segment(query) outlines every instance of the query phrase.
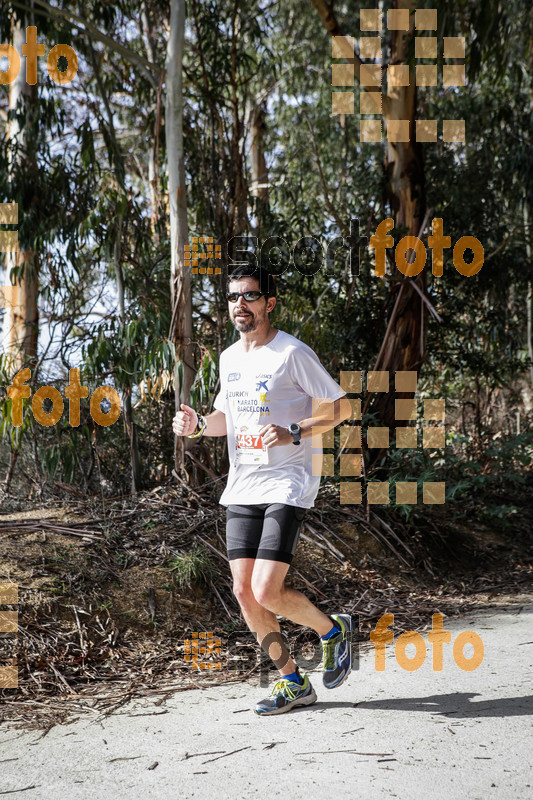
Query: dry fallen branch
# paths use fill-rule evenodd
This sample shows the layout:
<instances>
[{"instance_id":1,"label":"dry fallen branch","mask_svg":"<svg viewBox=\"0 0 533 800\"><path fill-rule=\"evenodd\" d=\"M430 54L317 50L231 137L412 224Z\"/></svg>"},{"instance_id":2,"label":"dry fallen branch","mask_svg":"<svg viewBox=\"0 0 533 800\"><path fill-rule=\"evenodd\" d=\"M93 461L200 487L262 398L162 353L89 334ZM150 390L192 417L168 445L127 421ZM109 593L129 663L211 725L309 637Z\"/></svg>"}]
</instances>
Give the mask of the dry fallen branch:
<instances>
[{"instance_id":1,"label":"dry fallen branch","mask_svg":"<svg viewBox=\"0 0 533 800\"><path fill-rule=\"evenodd\" d=\"M245 680L269 664L251 637L236 661L227 659L228 632L246 630L233 594L224 538L224 512L207 486L193 491L160 486L135 498L107 499L104 507L72 500L61 520L44 512L38 519L0 520L0 551L22 566L24 554L36 549L27 577L19 581L12 568L8 579L19 583L19 632L11 653L19 662L19 688L0 690L2 717L16 724L46 729L86 710L101 718L116 712L134 698L152 696L158 705L176 692ZM358 616L361 641L383 613L394 612L394 631L427 629L436 610L450 617L472 607L470 593L484 593L483 604L488 608L490 592L527 591L532 559L525 552L508 560L505 571L497 558L492 572L478 569L478 555L470 576L461 575L451 588L454 561L446 534L430 518L422 536L385 513L370 512L368 520L363 509L342 507L325 493L305 518L305 532L288 576L288 584L303 592L328 614L339 608ZM216 577L186 593L166 585L172 582L168 561L175 555L189 552L195 543L203 546L213 563ZM194 670L185 662L183 641L194 631L213 631L222 643L222 670ZM431 565L436 545L446 556L447 594L421 563L439 574ZM303 629L285 620L282 627L292 647ZM65 537L72 537L68 552L59 558ZM144 589L135 595L134 588L144 576ZM130 617L123 613L131 607L135 613ZM35 533L46 532L37 542ZM317 637L309 630L309 642Z\"/></svg>"}]
</instances>

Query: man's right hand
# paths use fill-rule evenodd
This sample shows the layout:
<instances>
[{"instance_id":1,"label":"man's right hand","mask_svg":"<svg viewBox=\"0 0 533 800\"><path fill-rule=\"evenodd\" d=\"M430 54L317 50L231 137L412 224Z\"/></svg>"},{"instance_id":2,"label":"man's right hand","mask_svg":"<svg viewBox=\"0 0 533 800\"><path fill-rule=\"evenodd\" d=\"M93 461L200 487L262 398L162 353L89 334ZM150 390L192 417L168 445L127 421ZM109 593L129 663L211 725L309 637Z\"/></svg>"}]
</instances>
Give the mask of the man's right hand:
<instances>
[{"instance_id":1,"label":"man's right hand","mask_svg":"<svg viewBox=\"0 0 533 800\"><path fill-rule=\"evenodd\" d=\"M173 431L176 436L187 436L191 434L196 430L198 422L198 417L196 411L190 407L184 404L181 404L181 411L178 411L173 419L172 425Z\"/></svg>"}]
</instances>

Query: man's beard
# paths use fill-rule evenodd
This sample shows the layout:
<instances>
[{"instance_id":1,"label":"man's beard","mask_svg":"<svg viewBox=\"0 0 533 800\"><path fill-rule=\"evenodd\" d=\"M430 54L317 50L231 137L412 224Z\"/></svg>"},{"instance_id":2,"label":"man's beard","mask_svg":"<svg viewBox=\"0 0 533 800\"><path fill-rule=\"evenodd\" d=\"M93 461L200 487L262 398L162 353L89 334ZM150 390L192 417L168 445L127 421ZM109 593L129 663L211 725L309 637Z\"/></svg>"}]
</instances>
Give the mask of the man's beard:
<instances>
[{"instance_id":1,"label":"man's beard","mask_svg":"<svg viewBox=\"0 0 533 800\"><path fill-rule=\"evenodd\" d=\"M247 333L253 331L257 326L258 321L257 316L250 314L249 318L244 319L240 318L238 319L232 318L232 323L237 331Z\"/></svg>"}]
</instances>

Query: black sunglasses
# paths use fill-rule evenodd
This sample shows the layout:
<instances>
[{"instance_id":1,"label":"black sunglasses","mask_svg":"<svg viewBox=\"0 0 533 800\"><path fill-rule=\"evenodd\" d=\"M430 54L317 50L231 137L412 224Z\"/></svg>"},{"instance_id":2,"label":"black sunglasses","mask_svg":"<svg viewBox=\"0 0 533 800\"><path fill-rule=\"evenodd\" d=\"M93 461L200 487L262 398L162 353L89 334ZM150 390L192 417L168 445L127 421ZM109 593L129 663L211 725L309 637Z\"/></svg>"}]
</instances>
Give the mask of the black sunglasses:
<instances>
[{"instance_id":1,"label":"black sunglasses","mask_svg":"<svg viewBox=\"0 0 533 800\"><path fill-rule=\"evenodd\" d=\"M226 297L229 302L235 303L242 296L245 300L249 302L258 300L262 296L268 297L268 294L257 290L250 290L252 291L238 292L230 292L226 294Z\"/></svg>"}]
</instances>

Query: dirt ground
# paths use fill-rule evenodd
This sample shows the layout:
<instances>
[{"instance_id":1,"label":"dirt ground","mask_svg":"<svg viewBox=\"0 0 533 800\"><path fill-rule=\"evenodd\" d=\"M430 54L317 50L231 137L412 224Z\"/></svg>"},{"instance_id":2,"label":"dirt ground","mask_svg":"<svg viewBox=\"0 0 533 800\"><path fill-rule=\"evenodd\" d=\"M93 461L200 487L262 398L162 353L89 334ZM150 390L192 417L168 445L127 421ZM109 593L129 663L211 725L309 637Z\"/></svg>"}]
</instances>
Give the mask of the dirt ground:
<instances>
[{"instance_id":1,"label":"dirt ground","mask_svg":"<svg viewBox=\"0 0 533 800\"><path fill-rule=\"evenodd\" d=\"M415 673L400 667L392 644L387 646L384 672L375 670L374 648L364 647L358 667L341 687L328 692L322 685L320 668L309 673L319 699L314 705L262 719L252 712L254 704L269 692L252 679L210 686L207 673L197 675L198 688L187 691L168 690L156 700L147 696L130 701L112 713L81 707L69 721L38 732L5 723L0 727L2 772L1 791L45 800L67 794L75 800L92 797L144 798L192 797L221 799L277 793L304 800L315 792L367 799L381 797L441 800L527 800L531 797L533 782L531 762L533 701L530 676L533 665L533 595L515 596L497 611L479 612L445 622L454 643L464 630L475 632L483 641L483 660L476 669L466 672L457 666L451 643L444 648L443 671L433 671L430 643L424 663ZM471 657L467 644L463 655Z\"/></svg>"},{"instance_id":2,"label":"dirt ground","mask_svg":"<svg viewBox=\"0 0 533 800\"><path fill-rule=\"evenodd\" d=\"M111 503L63 502L26 510L21 508L0 512L0 582L18 584L18 603L5 607L18 612L18 634L1 633L3 665L17 658L18 687L0 689L0 720L44 730L67 720L81 708L109 714L135 698L160 697L162 686L186 689L261 676L264 685L276 674L246 629L231 590L223 536L223 512L212 503L188 502L176 491L169 489ZM433 612L440 612L449 620L465 613L515 605L532 587L531 529L527 515L513 531L493 530L478 522L445 521L445 525L428 524L395 530L394 550L387 544L386 528L343 514L334 515L324 499L308 516L287 582L305 593L317 606L330 613L341 609L359 617L359 641L364 642L379 617L388 612L395 614L395 632L429 629ZM206 654L204 673L194 672L186 659L187 641L198 632L211 632L220 642L220 654ZM283 629L293 650L304 658L317 647L314 634L284 620ZM200 566L188 582L180 582L176 561L196 547L201 548Z\"/></svg>"}]
</instances>

